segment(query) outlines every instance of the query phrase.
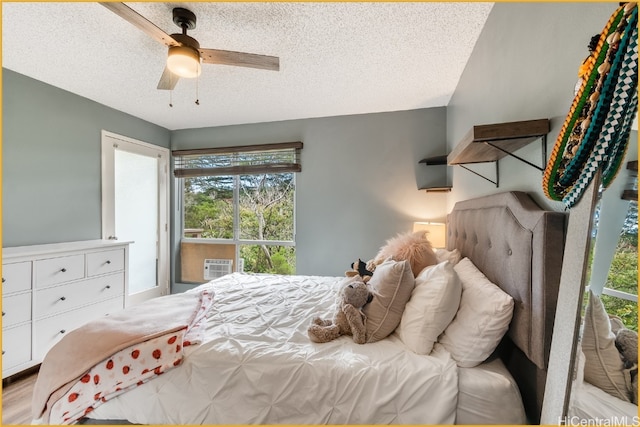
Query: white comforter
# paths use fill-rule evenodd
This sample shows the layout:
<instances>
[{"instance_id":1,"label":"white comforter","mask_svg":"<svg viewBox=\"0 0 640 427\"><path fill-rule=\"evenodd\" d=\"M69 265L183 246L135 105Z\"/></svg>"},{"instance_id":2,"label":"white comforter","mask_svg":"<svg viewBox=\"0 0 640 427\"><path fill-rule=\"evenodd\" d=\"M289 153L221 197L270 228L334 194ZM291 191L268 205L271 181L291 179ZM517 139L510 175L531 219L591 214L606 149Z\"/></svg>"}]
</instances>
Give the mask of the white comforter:
<instances>
[{"instance_id":1,"label":"white comforter","mask_svg":"<svg viewBox=\"0 0 640 427\"><path fill-rule=\"evenodd\" d=\"M309 341L306 330L314 315L331 318L336 289L342 278L298 276L270 276L233 274L201 286L214 288L215 296L202 344L185 348L186 357L182 365L96 408L90 416L97 419L126 419L134 423L155 424L451 424L455 422L458 391L458 374L456 365L447 352L437 351L428 356L420 356L408 351L395 336L372 344L357 345L347 336L329 343L315 344Z\"/></svg>"}]
</instances>

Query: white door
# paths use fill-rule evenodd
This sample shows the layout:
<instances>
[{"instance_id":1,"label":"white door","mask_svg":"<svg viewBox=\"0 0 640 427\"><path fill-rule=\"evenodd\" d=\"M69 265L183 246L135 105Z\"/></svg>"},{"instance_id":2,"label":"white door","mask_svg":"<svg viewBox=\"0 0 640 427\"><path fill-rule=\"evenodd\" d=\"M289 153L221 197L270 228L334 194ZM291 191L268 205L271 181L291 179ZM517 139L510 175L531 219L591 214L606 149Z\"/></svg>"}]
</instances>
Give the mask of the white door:
<instances>
[{"instance_id":1,"label":"white door","mask_svg":"<svg viewBox=\"0 0 640 427\"><path fill-rule=\"evenodd\" d=\"M116 239L120 241L130 241L128 289L124 305L128 306L151 298L169 293L169 254L168 229L169 195L168 174L169 150L164 148L108 132L102 130L102 233L104 239Z\"/></svg>"}]
</instances>

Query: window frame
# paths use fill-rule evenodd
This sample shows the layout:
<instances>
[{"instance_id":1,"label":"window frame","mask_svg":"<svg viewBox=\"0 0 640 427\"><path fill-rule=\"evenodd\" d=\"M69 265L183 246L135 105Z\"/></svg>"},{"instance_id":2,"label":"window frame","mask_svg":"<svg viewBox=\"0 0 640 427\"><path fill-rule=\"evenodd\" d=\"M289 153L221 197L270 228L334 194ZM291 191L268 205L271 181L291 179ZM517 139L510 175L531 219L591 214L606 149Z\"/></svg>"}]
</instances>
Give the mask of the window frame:
<instances>
[{"instance_id":1,"label":"window frame","mask_svg":"<svg viewBox=\"0 0 640 427\"><path fill-rule=\"evenodd\" d=\"M185 196L185 178L175 178L179 186L179 204L181 213L180 218L180 242L191 243L220 244L233 244L235 247L235 257L234 262L236 266L240 259L240 247L243 245L256 245L277 246L296 247L296 229L297 217L296 213L297 209L297 174L292 172L267 172L271 174L291 173L293 178L293 231L293 240L262 240L240 239L240 208L239 203L240 197L240 175L229 175L234 177L234 198L233 205L234 213L233 236L231 239L220 238L184 237L185 223L185 213L186 213L184 200Z\"/></svg>"}]
</instances>

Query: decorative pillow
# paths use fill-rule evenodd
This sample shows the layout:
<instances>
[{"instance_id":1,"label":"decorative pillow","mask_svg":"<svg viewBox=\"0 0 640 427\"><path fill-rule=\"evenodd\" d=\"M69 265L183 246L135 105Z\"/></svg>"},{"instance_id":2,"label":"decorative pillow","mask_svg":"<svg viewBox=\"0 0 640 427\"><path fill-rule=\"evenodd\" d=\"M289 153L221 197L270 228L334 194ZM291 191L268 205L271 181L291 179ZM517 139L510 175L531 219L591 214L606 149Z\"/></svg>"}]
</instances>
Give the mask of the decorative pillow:
<instances>
[{"instance_id":1,"label":"decorative pillow","mask_svg":"<svg viewBox=\"0 0 640 427\"><path fill-rule=\"evenodd\" d=\"M415 279L415 287L405 307L397 332L400 338L409 349L418 354L427 355L431 353L434 344L440 335L455 317L461 298L462 286L457 274L449 260L433 266L426 267Z\"/></svg>"},{"instance_id":2,"label":"decorative pillow","mask_svg":"<svg viewBox=\"0 0 640 427\"><path fill-rule=\"evenodd\" d=\"M449 261L454 267L461 259L461 254L459 250L455 249L451 251L444 249L437 249L435 253L439 264L445 261Z\"/></svg>"},{"instance_id":3,"label":"decorative pillow","mask_svg":"<svg viewBox=\"0 0 640 427\"><path fill-rule=\"evenodd\" d=\"M615 336L611 328L610 320L599 297L590 291L589 298L585 314L581 347L585 357L584 376L585 381L622 400L629 401L628 389L630 380L625 378L624 365L619 352L615 345Z\"/></svg>"},{"instance_id":4,"label":"decorative pillow","mask_svg":"<svg viewBox=\"0 0 640 427\"><path fill-rule=\"evenodd\" d=\"M488 358L495 349L508 329L512 317L514 304L513 298L488 279L468 258L463 258L454 268L462 283L462 292L460 306L454 319L445 330L439 341L449 352L460 367L473 367L478 365Z\"/></svg>"},{"instance_id":5,"label":"decorative pillow","mask_svg":"<svg viewBox=\"0 0 640 427\"><path fill-rule=\"evenodd\" d=\"M396 261L400 261L407 260L415 277L426 267L430 265L434 265L438 263L431 243L425 236L425 231L418 232L409 232L401 233L390 239L380 249L373 261L374 264L378 264L390 258Z\"/></svg>"},{"instance_id":6,"label":"decorative pillow","mask_svg":"<svg viewBox=\"0 0 640 427\"><path fill-rule=\"evenodd\" d=\"M408 261L399 261L387 260L378 266L369 282L374 294L373 300L364 307L363 311L366 316L367 342L375 342L387 337L396 329L400 322L406 304L410 297L414 287L414 278Z\"/></svg>"}]
</instances>

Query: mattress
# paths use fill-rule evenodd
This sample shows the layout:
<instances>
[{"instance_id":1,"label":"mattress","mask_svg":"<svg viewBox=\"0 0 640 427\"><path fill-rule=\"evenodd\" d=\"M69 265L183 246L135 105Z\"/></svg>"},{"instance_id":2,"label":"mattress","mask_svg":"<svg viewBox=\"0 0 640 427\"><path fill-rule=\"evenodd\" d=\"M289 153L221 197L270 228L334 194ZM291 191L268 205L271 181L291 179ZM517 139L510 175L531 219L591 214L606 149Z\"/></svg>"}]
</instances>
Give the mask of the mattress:
<instances>
[{"instance_id":1,"label":"mattress","mask_svg":"<svg viewBox=\"0 0 640 427\"><path fill-rule=\"evenodd\" d=\"M585 381L584 376L585 356L580 346L576 353L576 375L572 383L569 405L567 411L567 419L563 420L565 425L640 425L640 418L638 414L638 406L618 398Z\"/></svg>"},{"instance_id":2,"label":"mattress","mask_svg":"<svg viewBox=\"0 0 640 427\"><path fill-rule=\"evenodd\" d=\"M309 341L306 330L313 316L331 318L337 289L342 278L329 277L250 275L234 273L199 287L209 287L215 292L214 303L208 318L202 344L185 348L185 359L181 365L97 407L89 416L95 419L117 419L144 424L454 424L458 398L458 367L446 351L438 349L426 357L409 352L395 335L379 342L362 345L355 344L350 337L343 337L328 343L316 344Z\"/></svg>"},{"instance_id":3,"label":"mattress","mask_svg":"<svg viewBox=\"0 0 640 427\"><path fill-rule=\"evenodd\" d=\"M586 382L580 382L574 381L567 416L566 425L638 425L640 421L638 414L638 406L615 397L592 385Z\"/></svg>"},{"instance_id":4,"label":"mattress","mask_svg":"<svg viewBox=\"0 0 640 427\"><path fill-rule=\"evenodd\" d=\"M511 425L528 424L520 392L516 382L500 359L496 358L473 368L459 368L459 391L456 424L468 425L477 424L490 424Z\"/></svg>"}]
</instances>

